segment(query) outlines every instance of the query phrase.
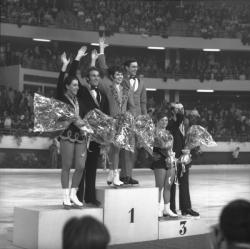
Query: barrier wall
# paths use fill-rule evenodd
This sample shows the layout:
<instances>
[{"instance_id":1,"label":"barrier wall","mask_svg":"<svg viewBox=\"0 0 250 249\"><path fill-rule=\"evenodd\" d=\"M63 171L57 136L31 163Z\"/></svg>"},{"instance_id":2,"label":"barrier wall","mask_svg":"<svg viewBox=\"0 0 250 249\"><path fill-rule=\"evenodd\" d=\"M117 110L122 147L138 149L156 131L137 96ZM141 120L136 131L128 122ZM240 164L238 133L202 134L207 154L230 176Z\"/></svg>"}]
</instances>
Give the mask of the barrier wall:
<instances>
[{"instance_id":1,"label":"barrier wall","mask_svg":"<svg viewBox=\"0 0 250 249\"><path fill-rule=\"evenodd\" d=\"M0 168L60 168L61 166L60 156L56 148L50 147L52 140L46 137L25 137L17 138L21 140L18 140L13 136L2 136L0 140ZM207 148L207 147L202 148L203 153L196 159L193 160L193 165L214 164L250 164L250 142L239 143L237 142L217 142L218 146L214 147ZM146 159L142 156L142 160L137 162L136 168L150 168L150 160ZM238 160L233 160L232 155L232 151L239 146L240 148L240 152Z\"/></svg>"}]
</instances>

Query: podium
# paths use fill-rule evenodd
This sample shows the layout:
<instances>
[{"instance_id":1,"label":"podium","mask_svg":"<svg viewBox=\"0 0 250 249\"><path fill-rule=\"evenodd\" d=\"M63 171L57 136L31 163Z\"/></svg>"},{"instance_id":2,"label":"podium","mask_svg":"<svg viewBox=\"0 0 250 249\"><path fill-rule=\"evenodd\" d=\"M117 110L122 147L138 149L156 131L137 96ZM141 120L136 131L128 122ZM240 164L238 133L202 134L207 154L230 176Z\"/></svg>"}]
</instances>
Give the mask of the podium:
<instances>
[{"instance_id":1,"label":"podium","mask_svg":"<svg viewBox=\"0 0 250 249\"><path fill-rule=\"evenodd\" d=\"M94 208L88 207L81 209L76 209L66 210L59 206L16 207L14 210L14 219L13 242L14 246L29 249L61 249L62 243L62 231L65 223L72 217L81 217L89 215L104 223L108 229L111 237L111 245L118 244L122 244L174 238L204 234L209 233L209 229L205 220L192 218L166 218L158 219L158 188L152 187L120 187L118 188L108 187L97 188L96 196L102 205L100 208Z\"/></svg>"},{"instance_id":2,"label":"podium","mask_svg":"<svg viewBox=\"0 0 250 249\"><path fill-rule=\"evenodd\" d=\"M103 210L100 208L90 208L76 209L66 210L59 206L38 206L36 207L16 207L14 210L14 220L13 243L14 245L20 247L30 249L61 249L62 245L62 232L64 225L70 218L75 217L81 217L89 215L92 216L101 222L103 222Z\"/></svg>"},{"instance_id":3,"label":"podium","mask_svg":"<svg viewBox=\"0 0 250 249\"><path fill-rule=\"evenodd\" d=\"M131 243L144 241L157 240L158 238L158 189L153 187L122 187L118 189L108 187L106 188L101 188L97 189L97 199L101 201L104 212L104 223L107 227L111 236L111 244Z\"/></svg>"},{"instance_id":4,"label":"podium","mask_svg":"<svg viewBox=\"0 0 250 249\"><path fill-rule=\"evenodd\" d=\"M158 239L167 239L181 237L196 235L209 233L209 229L207 225L204 220L199 219L195 218L179 218L175 219L175 218L171 219L163 218L159 220L159 235Z\"/></svg>"}]
</instances>

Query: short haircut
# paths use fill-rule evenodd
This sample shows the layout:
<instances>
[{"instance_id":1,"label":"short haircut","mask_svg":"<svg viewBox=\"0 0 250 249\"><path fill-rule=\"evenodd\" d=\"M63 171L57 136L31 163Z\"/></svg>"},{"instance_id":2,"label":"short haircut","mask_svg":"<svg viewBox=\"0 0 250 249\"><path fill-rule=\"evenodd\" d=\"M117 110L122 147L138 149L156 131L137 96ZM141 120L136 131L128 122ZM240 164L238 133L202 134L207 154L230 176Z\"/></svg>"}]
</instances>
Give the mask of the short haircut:
<instances>
[{"instance_id":1,"label":"short haircut","mask_svg":"<svg viewBox=\"0 0 250 249\"><path fill-rule=\"evenodd\" d=\"M79 85L79 80L76 76L72 76L71 75L67 76L64 80L63 84L64 88L64 92L65 91L67 90L66 86L68 85L69 86L72 82L73 80L77 80Z\"/></svg>"},{"instance_id":2,"label":"short haircut","mask_svg":"<svg viewBox=\"0 0 250 249\"><path fill-rule=\"evenodd\" d=\"M220 216L220 227L221 231L225 238L228 242L234 242L249 243L250 241L250 202L245 200L239 199L229 203L229 204L224 207Z\"/></svg>"},{"instance_id":3,"label":"short haircut","mask_svg":"<svg viewBox=\"0 0 250 249\"><path fill-rule=\"evenodd\" d=\"M100 75L100 72L98 68L94 67L90 67L87 72L86 75L87 78L89 78L90 74L90 72L95 71L97 71Z\"/></svg>"},{"instance_id":4,"label":"short haircut","mask_svg":"<svg viewBox=\"0 0 250 249\"><path fill-rule=\"evenodd\" d=\"M131 59L130 59L124 62L124 67L128 67L132 64L130 63L136 62L138 61L134 58L133 58Z\"/></svg>"},{"instance_id":5,"label":"short haircut","mask_svg":"<svg viewBox=\"0 0 250 249\"><path fill-rule=\"evenodd\" d=\"M108 71L108 75L111 79L112 76L113 78L116 72L123 73L123 71L121 67L119 66L113 66L109 68Z\"/></svg>"},{"instance_id":6,"label":"short haircut","mask_svg":"<svg viewBox=\"0 0 250 249\"><path fill-rule=\"evenodd\" d=\"M166 112L164 111L160 111L156 113L156 120L157 122L161 120L162 118L167 117L168 119L168 116Z\"/></svg>"},{"instance_id":7,"label":"short haircut","mask_svg":"<svg viewBox=\"0 0 250 249\"><path fill-rule=\"evenodd\" d=\"M110 240L110 236L108 231L104 224L103 224L94 218L90 216L86 216L81 218L73 218L68 221L65 225L63 229L63 249L106 249L108 244Z\"/></svg>"}]
</instances>

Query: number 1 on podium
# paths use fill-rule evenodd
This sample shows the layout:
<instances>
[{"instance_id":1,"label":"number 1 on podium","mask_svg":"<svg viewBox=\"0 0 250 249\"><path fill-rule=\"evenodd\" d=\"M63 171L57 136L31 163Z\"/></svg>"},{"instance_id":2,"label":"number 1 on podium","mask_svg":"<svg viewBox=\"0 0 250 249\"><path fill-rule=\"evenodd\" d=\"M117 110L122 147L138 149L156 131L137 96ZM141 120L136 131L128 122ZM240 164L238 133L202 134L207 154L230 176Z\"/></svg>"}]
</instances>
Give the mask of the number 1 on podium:
<instances>
[{"instance_id":1,"label":"number 1 on podium","mask_svg":"<svg viewBox=\"0 0 250 249\"><path fill-rule=\"evenodd\" d=\"M130 223L134 223L134 208L133 208L128 212L131 214L130 217Z\"/></svg>"}]
</instances>

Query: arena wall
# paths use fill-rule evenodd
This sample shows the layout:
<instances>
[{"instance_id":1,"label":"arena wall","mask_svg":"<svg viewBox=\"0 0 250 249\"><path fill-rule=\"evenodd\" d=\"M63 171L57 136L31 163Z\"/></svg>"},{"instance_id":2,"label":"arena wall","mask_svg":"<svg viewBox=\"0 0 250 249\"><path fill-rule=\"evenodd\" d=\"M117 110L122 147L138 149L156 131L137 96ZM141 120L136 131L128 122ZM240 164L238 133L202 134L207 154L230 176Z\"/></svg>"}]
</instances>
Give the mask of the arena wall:
<instances>
[{"instance_id":1,"label":"arena wall","mask_svg":"<svg viewBox=\"0 0 250 249\"><path fill-rule=\"evenodd\" d=\"M2 136L0 144L0 168L9 168L7 167L16 168L60 168L60 156L58 156L58 160L57 165L52 165L51 161L53 157L51 154L52 152L50 148L52 141L50 138L44 137L25 137L17 138L13 136ZM206 147L202 148L203 153L198 158L193 161L193 164L205 164L250 164L250 142L238 143L240 142L217 142L217 147ZM233 160L232 156L232 152L238 145L240 148L240 152L238 160ZM136 165L140 168L149 167L148 161L144 161ZM54 156L57 156L57 153L55 152Z\"/></svg>"}]
</instances>

